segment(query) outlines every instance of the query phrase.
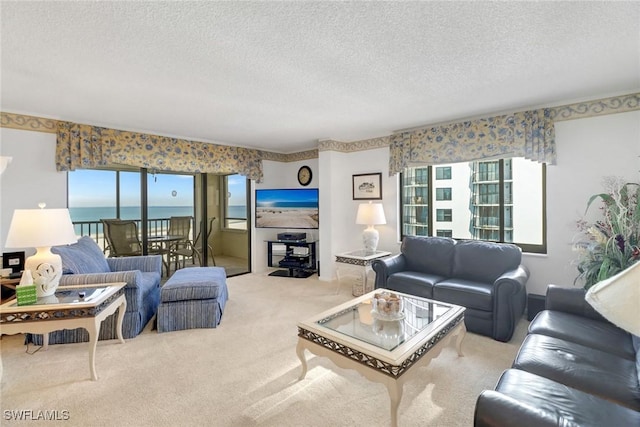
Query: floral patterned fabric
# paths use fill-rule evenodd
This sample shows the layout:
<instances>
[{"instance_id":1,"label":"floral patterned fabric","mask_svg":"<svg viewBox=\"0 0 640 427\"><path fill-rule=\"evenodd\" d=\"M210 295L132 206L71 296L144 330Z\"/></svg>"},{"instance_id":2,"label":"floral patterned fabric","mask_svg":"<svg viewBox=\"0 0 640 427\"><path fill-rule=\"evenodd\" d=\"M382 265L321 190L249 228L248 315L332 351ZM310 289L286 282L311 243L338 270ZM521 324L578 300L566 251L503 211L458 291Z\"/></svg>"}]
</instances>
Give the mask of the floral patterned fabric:
<instances>
[{"instance_id":1,"label":"floral patterned fabric","mask_svg":"<svg viewBox=\"0 0 640 427\"><path fill-rule=\"evenodd\" d=\"M512 114L461 122L394 134L390 138L389 174L393 175L412 165L432 165L494 158L521 157L549 164L555 164L556 158L554 125L548 109L520 112Z\"/></svg>"},{"instance_id":2,"label":"floral patterned fabric","mask_svg":"<svg viewBox=\"0 0 640 427\"><path fill-rule=\"evenodd\" d=\"M71 171L77 169L90 169L101 166L127 165L147 168L154 171L167 171L197 173L218 173L225 174L238 173L261 183L263 175L261 152L257 150L199 142L168 137L124 131L68 122L59 121L57 125L56 166L58 171Z\"/></svg>"}]
</instances>

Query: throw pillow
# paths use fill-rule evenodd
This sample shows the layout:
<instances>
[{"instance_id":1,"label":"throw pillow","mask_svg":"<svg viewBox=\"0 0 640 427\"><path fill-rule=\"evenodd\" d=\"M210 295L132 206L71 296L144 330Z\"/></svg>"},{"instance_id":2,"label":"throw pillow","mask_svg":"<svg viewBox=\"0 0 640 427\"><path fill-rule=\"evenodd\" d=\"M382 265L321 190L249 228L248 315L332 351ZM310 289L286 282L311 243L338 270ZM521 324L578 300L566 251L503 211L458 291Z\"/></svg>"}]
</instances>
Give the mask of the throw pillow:
<instances>
[{"instance_id":1,"label":"throw pillow","mask_svg":"<svg viewBox=\"0 0 640 427\"><path fill-rule=\"evenodd\" d=\"M51 252L61 255L62 260L63 270L63 274L76 274L99 273L106 273L111 271L104 255L95 241L90 236L83 236L75 244L67 245L55 246L51 248Z\"/></svg>"},{"instance_id":2,"label":"throw pillow","mask_svg":"<svg viewBox=\"0 0 640 427\"><path fill-rule=\"evenodd\" d=\"M638 312L638 308L640 303L640 262L636 262L635 264L619 273L592 286L587 292L585 298L588 303L605 318L617 326L634 335L640 336L640 316Z\"/></svg>"}]
</instances>

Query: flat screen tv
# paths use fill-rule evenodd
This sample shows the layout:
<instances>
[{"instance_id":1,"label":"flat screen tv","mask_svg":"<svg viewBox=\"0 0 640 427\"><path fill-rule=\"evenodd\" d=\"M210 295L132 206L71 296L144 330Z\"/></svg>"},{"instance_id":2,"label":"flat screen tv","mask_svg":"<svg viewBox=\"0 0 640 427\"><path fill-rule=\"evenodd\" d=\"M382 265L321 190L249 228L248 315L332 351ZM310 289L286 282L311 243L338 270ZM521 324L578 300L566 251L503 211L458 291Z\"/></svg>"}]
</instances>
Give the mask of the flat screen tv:
<instances>
[{"instance_id":1,"label":"flat screen tv","mask_svg":"<svg viewBox=\"0 0 640 427\"><path fill-rule=\"evenodd\" d=\"M318 189L304 188L306 189L257 189L255 193L255 204L256 208L255 217L256 228L318 229L319 225L319 194Z\"/></svg>"}]
</instances>

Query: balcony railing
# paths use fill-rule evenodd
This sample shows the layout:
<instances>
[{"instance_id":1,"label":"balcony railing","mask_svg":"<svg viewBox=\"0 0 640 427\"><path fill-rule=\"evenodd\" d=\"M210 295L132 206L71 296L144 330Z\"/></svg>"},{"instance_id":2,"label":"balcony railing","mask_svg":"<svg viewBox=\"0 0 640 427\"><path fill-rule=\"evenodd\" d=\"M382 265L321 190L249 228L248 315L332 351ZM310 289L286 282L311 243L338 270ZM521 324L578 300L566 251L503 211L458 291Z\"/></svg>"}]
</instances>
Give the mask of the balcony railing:
<instances>
[{"instance_id":1,"label":"balcony railing","mask_svg":"<svg viewBox=\"0 0 640 427\"><path fill-rule=\"evenodd\" d=\"M101 221L98 220L94 221L72 221L77 236L89 236L93 238L104 251L106 249L107 245L103 230L103 225ZM170 218L161 218L157 219L149 219L147 223L148 236L167 234L169 227ZM141 219L133 219L136 223L139 231L141 228ZM191 227L189 238L192 239L193 227Z\"/></svg>"}]
</instances>

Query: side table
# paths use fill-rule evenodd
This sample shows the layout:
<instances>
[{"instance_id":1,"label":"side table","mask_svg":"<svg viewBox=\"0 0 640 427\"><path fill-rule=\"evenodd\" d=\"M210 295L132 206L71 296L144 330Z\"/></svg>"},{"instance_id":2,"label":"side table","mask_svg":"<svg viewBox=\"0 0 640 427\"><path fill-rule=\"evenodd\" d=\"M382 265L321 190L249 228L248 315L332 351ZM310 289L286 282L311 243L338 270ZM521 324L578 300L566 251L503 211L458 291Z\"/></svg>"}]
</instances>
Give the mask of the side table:
<instances>
[{"instance_id":1,"label":"side table","mask_svg":"<svg viewBox=\"0 0 640 427\"><path fill-rule=\"evenodd\" d=\"M57 330L83 328L89 332L89 366L92 380L98 380L95 364L95 356L99 332L101 323L110 315L118 311L117 326L117 336L121 344L125 342L122 333L122 326L127 303L124 292L125 282L103 284L89 285L60 286L54 295L39 298L35 304L18 306L16 300L10 300L0 306L0 335L5 334L9 335L21 333L43 334L43 350L47 350L48 346L49 332Z\"/></svg>"},{"instance_id":2,"label":"side table","mask_svg":"<svg viewBox=\"0 0 640 427\"><path fill-rule=\"evenodd\" d=\"M374 277L368 277L373 275L373 271L370 264L375 260L389 256L391 252L382 251L368 252L364 250L357 250L336 255L336 272L338 280L341 286L343 279L351 278L352 282L352 296L359 296L372 291L374 287Z\"/></svg>"}]
</instances>

